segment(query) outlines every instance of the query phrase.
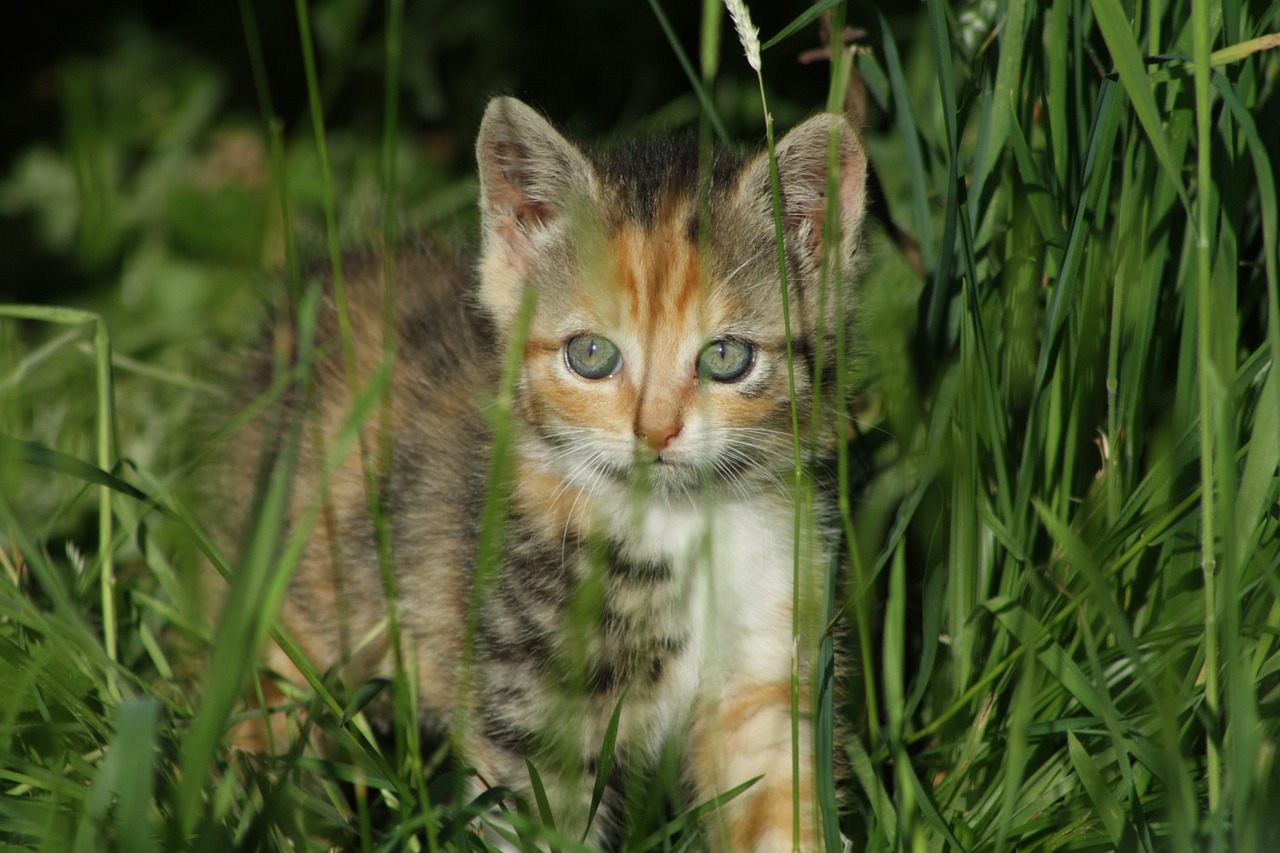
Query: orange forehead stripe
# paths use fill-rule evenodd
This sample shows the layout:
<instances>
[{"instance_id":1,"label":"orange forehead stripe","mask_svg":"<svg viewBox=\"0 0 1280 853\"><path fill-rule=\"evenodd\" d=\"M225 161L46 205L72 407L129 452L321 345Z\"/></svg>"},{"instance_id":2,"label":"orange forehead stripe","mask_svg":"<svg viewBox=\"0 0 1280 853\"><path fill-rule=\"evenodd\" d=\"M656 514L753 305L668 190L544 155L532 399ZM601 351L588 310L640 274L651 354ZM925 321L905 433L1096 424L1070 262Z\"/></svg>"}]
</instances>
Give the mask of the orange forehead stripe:
<instances>
[{"instance_id":1,"label":"orange forehead stripe","mask_svg":"<svg viewBox=\"0 0 1280 853\"><path fill-rule=\"evenodd\" d=\"M701 266L697 247L675 223L682 217L672 216L654 228L643 228L632 225L621 228L612 240L612 252L616 281L633 322L640 328L652 330L658 325L674 321L681 326L702 290Z\"/></svg>"}]
</instances>

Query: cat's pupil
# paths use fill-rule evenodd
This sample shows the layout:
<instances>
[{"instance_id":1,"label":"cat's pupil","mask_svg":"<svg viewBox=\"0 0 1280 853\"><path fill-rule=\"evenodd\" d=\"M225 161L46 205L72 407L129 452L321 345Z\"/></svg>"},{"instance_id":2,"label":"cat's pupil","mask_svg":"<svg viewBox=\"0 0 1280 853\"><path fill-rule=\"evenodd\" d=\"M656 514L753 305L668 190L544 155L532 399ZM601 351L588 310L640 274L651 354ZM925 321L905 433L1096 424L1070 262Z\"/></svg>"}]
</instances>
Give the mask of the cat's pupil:
<instances>
[{"instance_id":1,"label":"cat's pupil","mask_svg":"<svg viewBox=\"0 0 1280 853\"><path fill-rule=\"evenodd\" d=\"M573 371L585 378L594 380L607 378L617 373L621 366L621 353L615 344L603 337L592 335L580 335L572 338L565 345L566 362Z\"/></svg>"},{"instance_id":2,"label":"cat's pupil","mask_svg":"<svg viewBox=\"0 0 1280 853\"><path fill-rule=\"evenodd\" d=\"M750 344L743 341L732 339L715 340L706 346L700 354L698 364L699 374L705 378L720 382L733 382L743 377L753 364L754 351Z\"/></svg>"}]
</instances>

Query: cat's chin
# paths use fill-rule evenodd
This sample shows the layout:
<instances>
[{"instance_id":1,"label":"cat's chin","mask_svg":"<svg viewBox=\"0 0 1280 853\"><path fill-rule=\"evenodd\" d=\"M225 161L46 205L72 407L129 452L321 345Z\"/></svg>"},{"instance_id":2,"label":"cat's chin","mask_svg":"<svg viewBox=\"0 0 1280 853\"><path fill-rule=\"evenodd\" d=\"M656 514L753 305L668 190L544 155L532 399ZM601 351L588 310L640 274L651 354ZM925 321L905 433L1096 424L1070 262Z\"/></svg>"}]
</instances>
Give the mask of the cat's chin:
<instances>
[{"instance_id":1,"label":"cat's chin","mask_svg":"<svg viewBox=\"0 0 1280 853\"><path fill-rule=\"evenodd\" d=\"M753 488L750 471L741 466L722 464L713 467L659 458L634 463L617 473L632 492L663 500L685 499L692 498L701 500L718 495L725 496L732 495L739 496Z\"/></svg>"},{"instance_id":2,"label":"cat's chin","mask_svg":"<svg viewBox=\"0 0 1280 853\"><path fill-rule=\"evenodd\" d=\"M678 463L658 459L653 461L644 461L632 465L628 474L628 483L632 488L641 492L666 497L699 493L703 484L702 478L696 468Z\"/></svg>"},{"instance_id":3,"label":"cat's chin","mask_svg":"<svg viewBox=\"0 0 1280 853\"><path fill-rule=\"evenodd\" d=\"M554 472L566 485L571 484L589 495L612 489L620 490L640 499L651 498L666 501L681 499L701 500L717 496L738 498L776 489L781 474L738 457L728 456L709 461L705 455L687 452L658 455L641 451L630 455L593 451L587 458L574 454L560 455L553 460L543 459L549 473Z\"/></svg>"}]
</instances>

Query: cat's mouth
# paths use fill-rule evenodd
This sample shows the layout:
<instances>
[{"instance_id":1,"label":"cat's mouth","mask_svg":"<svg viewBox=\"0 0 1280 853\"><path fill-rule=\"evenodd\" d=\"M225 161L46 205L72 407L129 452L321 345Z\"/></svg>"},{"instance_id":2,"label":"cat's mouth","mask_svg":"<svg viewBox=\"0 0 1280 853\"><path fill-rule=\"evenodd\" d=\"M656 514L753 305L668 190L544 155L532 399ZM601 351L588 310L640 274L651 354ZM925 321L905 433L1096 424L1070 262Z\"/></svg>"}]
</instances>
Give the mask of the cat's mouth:
<instances>
[{"instance_id":1,"label":"cat's mouth","mask_svg":"<svg viewBox=\"0 0 1280 853\"><path fill-rule=\"evenodd\" d=\"M650 452L636 452L631 459L610 458L598 457L591 467L598 473L587 477L603 475L613 480L618 484L655 493L680 492L685 493L696 490L706 482L699 467L668 456Z\"/></svg>"},{"instance_id":2,"label":"cat's mouth","mask_svg":"<svg viewBox=\"0 0 1280 853\"><path fill-rule=\"evenodd\" d=\"M755 466L742 454L729 453L714 455L707 452L694 452L692 448L666 448L658 452L646 443L638 442L625 452L619 453L617 448L583 446L557 433L540 436L557 453L555 466L566 480L594 489L609 481L616 485L660 496L704 492L708 489L739 488L758 479Z\"/></svg>"},{"instance_id":3,"label":"cat's mouth","mask_svg":"<svg viewBox=\"0 0 1280 853\"><path fill-rule=\"evenodd\" d=\"M706 459L701 457L692 461L672 453L654 453L647 449L637 452L630 465L620 466L618 471L628 484L645 489L656 494L697 492L738 484L750 477L751 465L743 460L731 458Z\"/></svg>"}]
</instances>

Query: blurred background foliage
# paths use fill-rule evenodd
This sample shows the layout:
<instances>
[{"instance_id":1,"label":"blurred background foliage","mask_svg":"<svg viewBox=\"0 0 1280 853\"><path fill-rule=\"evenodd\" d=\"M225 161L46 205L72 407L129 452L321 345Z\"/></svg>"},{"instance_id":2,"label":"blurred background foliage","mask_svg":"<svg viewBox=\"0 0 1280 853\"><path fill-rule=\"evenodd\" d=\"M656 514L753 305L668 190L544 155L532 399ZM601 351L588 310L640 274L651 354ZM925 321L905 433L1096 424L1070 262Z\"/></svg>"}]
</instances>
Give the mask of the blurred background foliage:
<instances>
[{"instance_id":1,"label":"blurred background foliage","mask_svg":"<svg viewBox=\"0 0 1280 853\"><path fill-rule=\"evenodd\" d=\"M297 12L291 3L193 4L131 0L97 3L55 2L18 7L16 25L4 28L5 107L0 126L0 301L70 305L100 313L113 335L121 455L143 470L173 470L185 452L181 441L200 380L255 323L284 267L286 234L296 235L305 262L324 259L323 174L315 146ZM504 92L529 100L574 135L603 140L696 125L699 104L654 12L648 4L567 0L535 4L496 0L465 3L424 0L405 4L397 90L395 226L400 233L426 228L464 242L475 236L473 138L488 97ZM381 236L383 128L386 105L384 4L362 0L321 0L309 6L320 93L344 247L358 249ZM92 374L88 361L54 357L67 347L87 352L84 333L37 322L0 323L0 365L9 365L9 388L24 387L0 408L0 429L82 457L89 455ZM799 63L796 57L819 44L811 26L774 50L769 79L772 112L782 128L822 106L830 77L825 62ZM726 123L748 148L764 141L758 90L725 22L726 53L715 99ZM697 58L701 9L694 3L671 3L663 11L687 55ZM74 486L54 484L19 502L35 517L73 525L83 514L54 512ZM766 35L788 23L803 7L764 3L753 14ZM279 174L293 220L285 227L273 171L269 125L279 127L283 172ZM255 81L251 43L260 45L262 78Z\"/></svg>"},{"instance_id":2,"label":"blurred background foliage","mask_svg":"<svg viewBox=\"0 0 1280 853\"><path fill-rule=\"evenodd\" d=\"M270 221L268 158L261 114L265 95L288 143L289 188L304 215L316 205L319 193L298 24L292 4L274 3L251 7L268 92L255 85L242 14L234 5L121 2L50 5L22 10L37 26L8 28L6 106L0 136L0 163L8 164L0 198L6 296L49 300L82 299L94 285L126 280L125 300L143 298L156 250L167 249L169 260L253 266L279 246ZM471 143L487 98L498 93L515 94L536 104L571 132L595 138L688 124L697 117L697 103L654 14L646 4L563 0L535 5L501 1L458 3L424 0L405 7L399 87L401 199L414 226L450 217L470 207ZM383 5L365 0L321 0L310 9L325 120L333 135L334 168L345 199L376 206L379 144L386 101ZM783 57L770 71L777 120L784 125L822 105L829 75L823 62L803 65ZM726 62L717 102L730 125L755 142L762 134L758 94L744 62ZM664 11L687 52L696 57L700 8L684 2ZM765 7L754 12L763 33L787 23L798 9ZM816 45L812 28L792 39L792 56ZM146 262L136 257L145 246L153 254Z\"/></svg>"}]
</instances>

